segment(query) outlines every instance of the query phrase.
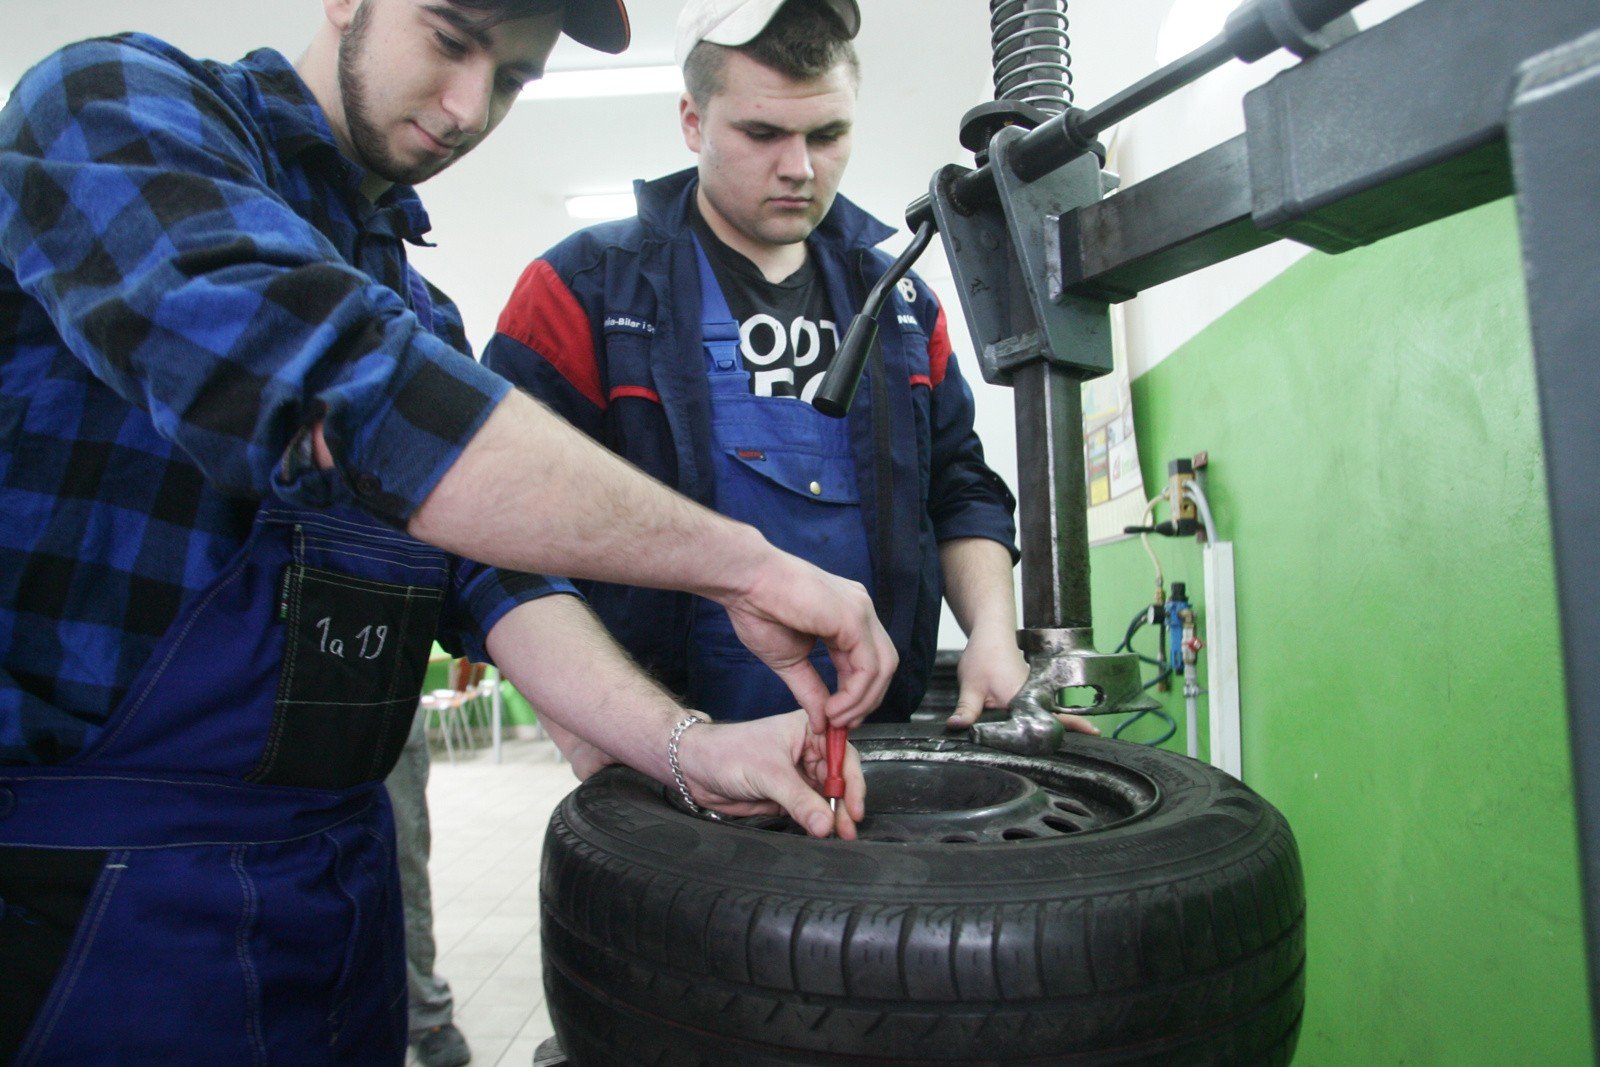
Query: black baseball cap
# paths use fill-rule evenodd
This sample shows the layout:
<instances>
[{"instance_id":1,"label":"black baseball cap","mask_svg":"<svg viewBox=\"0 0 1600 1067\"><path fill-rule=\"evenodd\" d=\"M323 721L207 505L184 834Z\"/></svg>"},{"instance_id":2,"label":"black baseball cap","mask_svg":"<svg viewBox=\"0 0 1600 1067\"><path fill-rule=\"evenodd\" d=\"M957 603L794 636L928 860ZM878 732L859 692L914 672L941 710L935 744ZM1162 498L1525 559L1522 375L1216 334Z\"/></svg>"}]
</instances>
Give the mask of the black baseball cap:
<instances>
[{"instance_id":1,"label":"black baseball cap","mask_svg":"<svg viewBox=\"0 0 1600 1067\"><path fill-rule=\"evenodd\" d=\"M630 43L631 33L628 15L622 0L568 0L563 13L563 33L579 43L603 52L614 54L622 53Z\"/></svg>"}]
</instances>

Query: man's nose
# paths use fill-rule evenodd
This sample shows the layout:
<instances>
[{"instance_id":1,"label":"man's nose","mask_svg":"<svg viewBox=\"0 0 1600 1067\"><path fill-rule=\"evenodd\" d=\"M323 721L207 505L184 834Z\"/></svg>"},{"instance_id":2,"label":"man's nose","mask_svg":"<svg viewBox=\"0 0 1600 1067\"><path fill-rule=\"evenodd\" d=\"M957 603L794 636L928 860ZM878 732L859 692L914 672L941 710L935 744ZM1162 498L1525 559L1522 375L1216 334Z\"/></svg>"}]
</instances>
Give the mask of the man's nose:
<instances>
[{"instance_id":1,"label":"man's nose","mask_svg":"<svg viewBox=\"0 0 1600 1067\"><path fill-rule=\"evenodd\" d=\"M494 70L480 70L474 65L464 65L447 84L441 102L444 111L461 134L468 137L480 135L487 130L494 88Z\"/></svg>"},{"instance_id":2,"label":"man's nose","mask_svg":"<svg viewBox=\"0 0 1600 1067\"><path fill-rule=\"evenodd\" d=\"M807 137L797 134L786 137L782 143L778 164L778 175L784 179L799 182L811 181L814 177L814 171L811 160L810 148Z\"/></svg>"}]
</instances>

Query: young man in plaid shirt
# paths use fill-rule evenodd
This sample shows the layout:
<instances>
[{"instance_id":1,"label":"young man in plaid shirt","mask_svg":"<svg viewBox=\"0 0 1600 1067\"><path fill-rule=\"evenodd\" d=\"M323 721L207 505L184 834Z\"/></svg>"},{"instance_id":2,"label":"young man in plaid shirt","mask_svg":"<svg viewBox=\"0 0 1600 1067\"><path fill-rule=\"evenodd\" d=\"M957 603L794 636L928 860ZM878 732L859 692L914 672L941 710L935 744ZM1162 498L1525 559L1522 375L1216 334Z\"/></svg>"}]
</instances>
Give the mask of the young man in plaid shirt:
<instances>
[{"instance_id":1,"label":"young man in plaid shirt","mask_svg":"<svg viewBox=\"0 0 1600 1067\"><path fill-rule=\"evenodd\" d=\"M139 34L81 43L49 57L22 79L0 116L0 905L0 1060L89 1062L396 1062L405 1051L403 952L389 818L379 785L406 735L433 635L470 656L496 661L560 731L580 774L617 759L670 783L669 737L694 801L732 813L785 808L815 834L836 829L819 795L822 726L859 722L881 699L896 660L864 591L773 549L750 528L722 519L636 473L469 359L456 309L407 265L403 246L429 228L413 187L487 137L562 33L607 51L627 45L627 20L618 0L323 0L325 19L299 62L262 50L233 65L202 62ZM534 570L689 590L727 605L743 638L789 682L804 712L759 723L684 729L685 710L633 666L563 582ZM816 636L833 650L840 686L831 694L806 658ZM853 762L839 832L861 817L862 780Z\"/></svg>"}]
</instances>

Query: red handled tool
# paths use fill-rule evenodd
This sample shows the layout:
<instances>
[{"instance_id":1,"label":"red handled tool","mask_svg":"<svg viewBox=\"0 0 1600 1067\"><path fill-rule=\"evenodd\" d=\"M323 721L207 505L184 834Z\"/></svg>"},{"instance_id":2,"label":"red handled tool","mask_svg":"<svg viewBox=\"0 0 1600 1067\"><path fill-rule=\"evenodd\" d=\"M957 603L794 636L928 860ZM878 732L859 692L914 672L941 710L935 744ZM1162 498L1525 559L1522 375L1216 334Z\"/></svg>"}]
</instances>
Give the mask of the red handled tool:
<instances>
[{"instance_id":1,"label":"red handled tool","mask_svg":"<svg viewBox=\"0 0 1600 1067\"><path fill-rule=\"evenodd\" d=\"M839 800L844 796L845 787L843 771L848 734L847 728L829 725L826 729L826 776L822 793L829 801L830 809L836 813Z\"/></svg>"}]
</instances>

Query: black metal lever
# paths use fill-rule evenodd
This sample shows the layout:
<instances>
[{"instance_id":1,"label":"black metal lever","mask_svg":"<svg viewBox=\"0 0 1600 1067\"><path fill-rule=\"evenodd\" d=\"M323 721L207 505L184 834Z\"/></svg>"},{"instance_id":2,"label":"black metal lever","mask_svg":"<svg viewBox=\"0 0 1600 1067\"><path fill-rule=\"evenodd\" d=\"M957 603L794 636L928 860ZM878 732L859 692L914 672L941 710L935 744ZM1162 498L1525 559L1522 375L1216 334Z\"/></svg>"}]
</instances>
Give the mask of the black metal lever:
<instances>
[{"instance_id":1,"label":"black metal lever","mask_svg":"<svg viewBox=\"0 0 1600 1067\"><path fill-rule=\"evenodd\" d=\"M931 241L935 227L930 218L918 225L910 243L873 287L859 312L852 320L820 388L813 400L814 408L826 415L840 419L847 414L856 392L877 332L877 318L890 291L903 278Z\"/></svg>"},{"instance_id":2,"label":"black metal lever","mask_svg":"<svg viewBox=\"0 0 1600 1067\"><path fill-rule=\"evenodd\" d=\"M1087 111L1070 107L1016 141L1007 154L1006 164L1024 181L1035 181L1091 148L1100 133L1236 58L1251 63L1283 47L1304 56L1319 46L1318 31L1357 7L1364 0L1246 0L1228 18L1222 34ZM997 194L993 169L998 161L992 161L952 182L950 198L963 213L994 201ZM915 226L933 214L925 196L908 206L907 219Z\"/></svg>"}]
</instances>

